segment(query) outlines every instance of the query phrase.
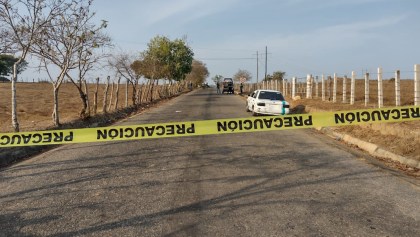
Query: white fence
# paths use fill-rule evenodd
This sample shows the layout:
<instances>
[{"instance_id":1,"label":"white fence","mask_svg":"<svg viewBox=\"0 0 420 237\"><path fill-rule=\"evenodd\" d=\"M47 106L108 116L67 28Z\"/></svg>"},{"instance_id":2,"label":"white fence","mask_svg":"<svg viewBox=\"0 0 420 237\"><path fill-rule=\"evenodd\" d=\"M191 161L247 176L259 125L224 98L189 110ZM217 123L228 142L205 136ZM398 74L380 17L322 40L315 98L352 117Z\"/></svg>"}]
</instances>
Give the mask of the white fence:
<instances>
[{"instance_id":1,"label":"white fence","mask_svg":"<svg viewBox=\"0 0 420 237\"><path fill-rule=\"evenodd\" d=\"M408 105L420 106L420 63L414 66L414 79L405 80L401 80L401 75L400 70L395 71L394 77L384 81L384 74L382 68L378 68L375 79L368 73L361 75L357 75L355 71L352 71L350 80L346 75L340 77L336 72L331 76L322 75L320 76L314 76L309 74L304 78L300 78L294 77L290 80L276 81L263 81L257 84L246 84L244 87L244 94L257 89L271 89L281 91L285 96L289 96L293 99L299 98L314 99L320 98L323 101L330 101L334 103L338 102L351 104L360 103L366 106L380 107L395 105L395 106ZM342 99L338 101L339 94ZM340 91L339 84L342 86ZM350 85L350 93L348 90Z\"/></svg>"}]
</instances>

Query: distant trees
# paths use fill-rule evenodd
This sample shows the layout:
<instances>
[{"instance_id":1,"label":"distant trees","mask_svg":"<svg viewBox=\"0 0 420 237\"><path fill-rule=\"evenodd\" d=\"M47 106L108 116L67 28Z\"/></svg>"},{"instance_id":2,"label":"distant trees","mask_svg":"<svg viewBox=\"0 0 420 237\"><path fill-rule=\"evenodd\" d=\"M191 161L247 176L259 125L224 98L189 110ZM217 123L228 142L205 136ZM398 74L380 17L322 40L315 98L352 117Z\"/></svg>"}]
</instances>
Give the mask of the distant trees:
<instances>
[{"instance_id":1,"label":"distant trees","mask_svg":"<svg viewBox=\"0 0 420 237\"><path fill-rule=\"evenodd\" d=\"M116 76L125 78L132 87L132 103L133 105L137 104L137 101L139 101L139 96L137 92L137 87L140 77L141 76L136 73L136 66L138 65L133 65L133 62L135 62L135 56L131 54L123 52L120 52L109 57L108 62L109 67L110 67L116 72Z\"/></svg>"},{"instance_id":2,"label":"distant trees","mask_svg":"<svg viewBox=\"0 0 420 237\"><path fill-rule=\"evenodd\" d=\"M281 71L274 71L272 75L267 75L267 78L265 80L269 81L272 80L276 80L283 81L283 80L285 77L286 73Z\"/></svg>"},{"instance_id":3,"label":"distant trees","mask_svg":"<svg viewBox=\"0 0 420 237\"><path fill-rule=\"evenodd\" d=\"M132 63L131 67L134 71L137 77L143 77L148 80L148 85L150 94L146 95L146 97L150 96L150 101L153 98L151 92L159 79L168 80L169 82L176 81L180 81L185 79L187 74L191 72L192 68L192 63L194 54L191 48L187 44L184 39L176 39L172 41L168 38L163 36L156 36L148 43L148 47L145 51L141 52L139 58Z\"/></svg>"},{"instance_id":4,"label":"distant trees","mask_svg":"<svg viewBox=\"0 0 420 237\"><path fill-rule=\"evenodd\" d=\"M250 72L246 70L240 69L239 69L237 73L234 75L233 79L238 82L242 79L240 78L245 78L246 81L250 81L252 78L252 76Z\"/></svg>"},{"instance_id":5,"label":"distant trees","mask_svg":"<svg viewBox=\"0 0 420 237\"><path fill-rule=\"evenodd\" d=\"M163 79L179 81L185 79L186 75L192 71L192 63L194 54L191 48L187 44L184 39L177 39L173 41L163 36L157 36L149 42L147 49L140 54L140 58L134 63L137 75L141 75L145 78L153 80L158 79Z\"/></svg>"},{"instance_id":6,"label":"distant trees","mask_svg":"<svg viewBox=\"0 0 420 237\"><path fill-rule=\"evenodd\" d=\"M223 78L223 76L221 75L214 75L216 76L212 77L212 81L216 84L221 82Z\"/></svg>"},{"instance_id":7,"label":"distant trees","mask_svg":"<svg viewBox=\"0 0 420 237\"><path fill-rule=\"evenodd\" d=\"M193 60L192 65L192 70L188 75L187 73L186 80L187 80L191 82L195 85L199 85L204 83L206 79L209 75L209 72L205 64L202 62L198 60Z\"/></svg>"},{"instance_id":8,"label":"distant trees","mask_svg":"<svg viewBox=\"0 0 420 237\"><path fill-rule=\"evenodd\" d=\"M19 59L13 56L14 55L4 54L0 54L0 76L5 76L3 77L9 76L13 73L13 69L14 65ZM25 70L28 64L25 60L22 60L17 66L17 74L19 74Z\"/></svg>"}]
</instances>

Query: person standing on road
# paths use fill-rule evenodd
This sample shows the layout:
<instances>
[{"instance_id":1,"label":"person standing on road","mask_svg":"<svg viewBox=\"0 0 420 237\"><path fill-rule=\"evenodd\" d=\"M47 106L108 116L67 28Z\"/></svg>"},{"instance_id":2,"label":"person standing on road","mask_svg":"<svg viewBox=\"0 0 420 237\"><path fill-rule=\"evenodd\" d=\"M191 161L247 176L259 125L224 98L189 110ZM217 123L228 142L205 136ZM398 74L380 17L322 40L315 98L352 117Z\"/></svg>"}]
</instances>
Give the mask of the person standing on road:
<instances>
[{"instance_id":1,"label":"person standing on road","mask_svg":"<svg viewBox=\"0 0 420 237\"><path fill-rule=\"evenodd\" d=\"M240 93L242 96L243 90L243 83L241 81L240 86Z\"/></svg>"},{"instance_id":2,"label":"person standing on road","mask_svg":"<svg viewBox=\"0 0 420 237\"><path fill-rule=\"evenodd\" d=\"M216 82L217 92L217 94L220 94L220 86L219 82Z\"/></svg>"}]
</instances>

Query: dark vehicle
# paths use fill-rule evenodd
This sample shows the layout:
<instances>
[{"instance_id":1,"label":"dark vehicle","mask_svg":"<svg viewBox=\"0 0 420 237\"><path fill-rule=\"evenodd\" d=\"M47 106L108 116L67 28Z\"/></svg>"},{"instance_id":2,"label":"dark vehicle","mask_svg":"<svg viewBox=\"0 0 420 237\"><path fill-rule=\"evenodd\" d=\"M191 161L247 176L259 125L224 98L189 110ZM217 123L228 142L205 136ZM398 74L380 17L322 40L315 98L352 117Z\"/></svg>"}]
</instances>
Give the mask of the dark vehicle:
<instances>
[{"instance_id":1,"label":"dark vehicle","mask_svg":"<svg viewBox=\"0 0 420 237\"><path fill-rule=\"evenodd\" d=\"M223 88L222 93L226 92L228 93L232 93L232 94L234 93L233 80L232 78L224 78L223 83Z\"/></svg>"}]
</instances>

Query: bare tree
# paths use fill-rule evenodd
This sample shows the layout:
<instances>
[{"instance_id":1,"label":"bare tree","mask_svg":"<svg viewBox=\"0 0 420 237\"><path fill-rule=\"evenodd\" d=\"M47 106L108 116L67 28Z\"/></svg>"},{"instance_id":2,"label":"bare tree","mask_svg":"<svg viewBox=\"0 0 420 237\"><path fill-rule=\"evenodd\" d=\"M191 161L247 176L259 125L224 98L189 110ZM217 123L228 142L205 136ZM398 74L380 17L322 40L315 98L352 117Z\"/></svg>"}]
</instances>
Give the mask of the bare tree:
<instances>
[{"instance_id":1,"label":"bare tree","mask_svg":"<svg viewBox=\"0 0 420 237\"><path fill-rule=\"evenodd\" d=\"M119 53L109 58L108 64L112 69L116 71L118 77L119 76L120 76L124 78L131 84L132 88L132 101L133 105L136 105L136 101L137 87L140 77L136 74L131 65L132 65L135 60L133 56L127 53Z\"/></svg>"},{"instance_id":2,"label":"bare tree","mask_svg":"<svg viewBox=\"0 0 420 237\"><path fill-rule=\"evenodd\" d=\"M80 61L78 55L82 52L89 54L90 51L86 50L101 46L101 42L97 41L95 35L100 32L106 25L106 21L103 21L101 25L97 26L91 23L94 13L91 13L90 10L93 0L75 0L64 4L65 8L61 16L53 19L49 22L47 28L44 28L40 36L35 42L31 51L41 60L40 68L44 69L47 73L53 86L54 104L52 116L54 125L60 126L58 102L58 95L59 89L65 77L69 75L69 71L78 67ZM54 69L58 70L58 74L52 75Z\"/></svg>"},{"instance_id":3,"label":"bare tree","mask_svg":"<svg viewBox=\"0 0 420 237\"><path fill-rule=\"evenodd\" d=\"M18 59L15 63L13 69L11 88L12 90L12 125L15 132L19 132L19 124L17 114L16 87L18 65L23 62L29 53L31 53L31 47L35 41L38 41L44 31L51 26L51 21L60 16L63 10L64 2L61 0L0 0L0 20L1 30L0 35L1 49L2 53L10 53L16 55Z\"/></svg>"},{"instance_id":4,"label":"bare tree","mask_svg":"<svg viewBox=\"0 0 420 237\"><path fill-rule=\"evenodd\" d=\"M95 115L97 114L97 110L98 94L99 80L99 76L98 78L96 78L95 88L94 95L94 100L93 111Z\"/></svg>"},{"instance_id":5,"label":"bare tree","mask_svg":"<svg viewBox=\"0 0 420 237\"><path fill-rule=\"evenodd\" d=\"M252 78L252 76L250 72L246 70L240 69L238 71L233 77L234 80L239 82L242 79L240 78L245 78L246 81L250 81Z\"/></svg>"},{"instance_id":6,"label":"bare tree","mask_svg":"<svg viewBox=\"0 0 420 237\"><path fill-rule=\"evenodd\" d=\"M90 109L88 105L89 104L87 92L82 89L82 85L86 83L86 77L87 73L93 70L98 67L101 63L101 61L109 56L108 54L100 53L94 51L100 48L108 47L112 47L111 40L108 36L100 32L101 26L96 32L88 29L85 30L89 32L87 32L80 48L79 49L76 54L76 62L75 60L77 75L77 80L72 76L68 72L66 75L75 86L79 93L82 104L82 108L79 114L79 118L86 118L90 116Z\"/></svg>"}]
</instances>

